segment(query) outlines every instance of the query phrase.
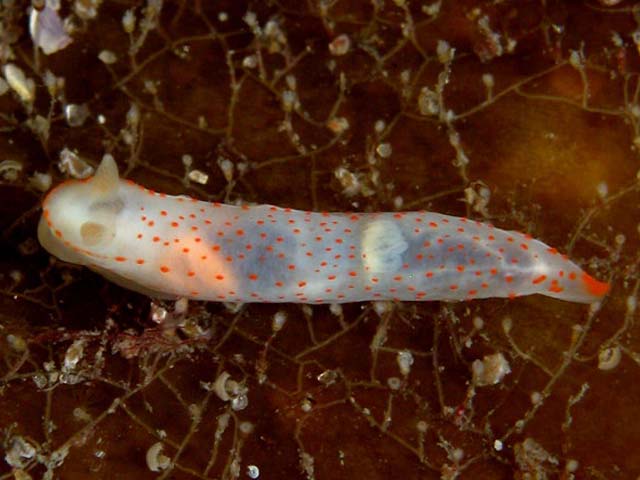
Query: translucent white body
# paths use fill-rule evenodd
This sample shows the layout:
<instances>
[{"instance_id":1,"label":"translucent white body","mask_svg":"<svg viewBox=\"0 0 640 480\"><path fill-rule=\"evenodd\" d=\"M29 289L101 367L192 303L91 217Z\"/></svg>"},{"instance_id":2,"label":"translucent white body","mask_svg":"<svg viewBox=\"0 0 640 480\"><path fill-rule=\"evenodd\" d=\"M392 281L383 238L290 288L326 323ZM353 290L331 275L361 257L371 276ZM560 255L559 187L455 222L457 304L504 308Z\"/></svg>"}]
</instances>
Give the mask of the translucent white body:
<instances>
[{"instance_id":1,"label":"translucent white body","mask_svg":"<svg viewBox=\"0 0 640 480\"><path fill-rule=\"evenodd\" d=\"M86 265L122 286L154 296L167 298L183 296L203 300L243 302L288 302L327 303L390 299L397 300L463 300L492 297L512 297L537 293L565 300L586 303L597 301L608 291L608 285L594 279L554 249L521 233L500 230L490 225L461 218L427 212L381 213L324 213L299 211L266 205L238 207L155 193L131 182L119 179L115 162L107 155L92 180L66 182L55 189L45 199L39 233L42 246L64 261Z\"/></svg>"}]
</instances>

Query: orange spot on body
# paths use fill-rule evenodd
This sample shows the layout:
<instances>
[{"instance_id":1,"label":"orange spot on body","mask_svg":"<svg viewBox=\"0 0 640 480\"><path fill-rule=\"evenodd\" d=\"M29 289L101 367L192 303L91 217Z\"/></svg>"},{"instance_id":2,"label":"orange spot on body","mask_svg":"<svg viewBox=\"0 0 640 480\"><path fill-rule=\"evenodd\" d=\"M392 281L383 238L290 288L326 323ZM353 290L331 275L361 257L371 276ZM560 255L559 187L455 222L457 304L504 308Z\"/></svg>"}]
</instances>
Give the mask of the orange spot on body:
<instances>
[{"instance_id":1,"label":"orange spot on body","mask_svg":"<svg viewBox=\"0 0 640 480\"><path fill-rule=\"evenodd\" d=\"M532 284L539 284L545 281L547 277L546 275L540 275L532 280Z\"/></svg>"},{"instance_id":2,"label":"orange spot on body","mask_svg":"<svg viewBox=\"0 0 640 480\"><path fill-rule=\"evenodd\" d=\"M599 297L601 297L608 293L610 289L610 285L604 282L600 282L585 272L583 272L582 277L582 281L588 292L592 295Z\"/></svg>"}]
</instances>

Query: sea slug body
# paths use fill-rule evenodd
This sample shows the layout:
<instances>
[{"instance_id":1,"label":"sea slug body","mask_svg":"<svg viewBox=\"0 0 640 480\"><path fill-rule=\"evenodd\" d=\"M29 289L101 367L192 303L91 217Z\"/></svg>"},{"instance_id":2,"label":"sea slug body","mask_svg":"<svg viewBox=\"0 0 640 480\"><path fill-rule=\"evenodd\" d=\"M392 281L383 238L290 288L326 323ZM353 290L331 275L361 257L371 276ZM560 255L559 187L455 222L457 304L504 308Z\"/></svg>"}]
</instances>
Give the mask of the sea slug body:
<instances>
[{"instance_id":1,"label":"sea slug body","mask_svg":"<svg viewBox=\"0 0 640 480\"><path fill-rule=\"evenodd\" d=\"M239 207L153 192L130 181L119 179L116 162L107 154L92 179L66 181L50 192L44 201L38 236L41 243L50 253L67 262L85 265L121 286L156 297L167 298L187 297L211 301L333 303L389 299L408 301L439 300L452 301L494 297L514 297L536 293L574 302L590 303L600 300L609 290L609 285L596 280L554 249L522 233L506 231L468 219L427 212L348 213L306 212L266 205Z\"/></svg>"}]
</instances>

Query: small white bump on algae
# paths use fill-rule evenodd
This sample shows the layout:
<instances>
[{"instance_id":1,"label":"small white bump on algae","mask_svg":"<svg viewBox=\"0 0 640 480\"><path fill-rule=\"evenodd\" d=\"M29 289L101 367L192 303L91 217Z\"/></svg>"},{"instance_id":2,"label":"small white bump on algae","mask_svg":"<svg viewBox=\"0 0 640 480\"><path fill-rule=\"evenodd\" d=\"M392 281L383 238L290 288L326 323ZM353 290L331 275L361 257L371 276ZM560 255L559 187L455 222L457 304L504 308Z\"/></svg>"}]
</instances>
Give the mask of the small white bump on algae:
<instances>
[{"instance_id":1,"label":"small white bump on algae","mask_svg":"<svg viewBox=\"0 0 640 480\"><path fill-rule=\"evenodd\" d=\"M98 59L102 62L107 65L109 65L113 64L117 62L117 55L113 52L109 50L102 50L98 55Z\"/></svg>"},{"instance_id":2,"label":"small white bump on algae","mask_svg":"<svg viewBox=\"0 0 640 480\"><path fill-rule=\"evenodd\" d=\"M414 362L414 358L412 353L408 350L404 350L397 353L397 363L400 369L400 373L404 376L408 376L411 370L411 366L412 366Z\"/></svg>"},{"instance_id":3,"label":"small white bump on algae","mask_svg":"<svg viewBox=\"0 0 640 480\"><path fill-rule=\"evenodd\" d=\"M94 168L86 162L75 152L65 147L60 151L58 165L59 170L63 173L77 179L85 179L94 174Z\"/></svg>"},{"instance_id":4,"label":"small white bump on algae","mask_svg":"<svg viewBox=\"0 0 640 480\"><path fill-rule=\"evenodd\" d=\"M329 44L329 50L332 55L337 56L341 56L346 54L350 51L351 47L351 41L350 37L346 34L341 34L334 38Z\"/></svg>"},{"instance_id":5,"label":"small white bump on algae","mask_svg":"<svg viewBox=\"0 0 640 480\"><path fill-rule=\"evenodd\" d=\"M472 364L472 374L474 386L486 386L498 384L505 376L511 372L510 366L507 360L501 352L484 356L482 360L476 359Z\"/></svg>"},{"instance_id":6,"label":"small white bump on algae","mask_svg":"<svg viewBox=\"0 0 640 480\"><path fill-rule=\"evenodd\" d=\"M11 88L19 97L24 103L31 104L35 99L35 83L32 79L27 77L21 68L12 63L8 63L3 68L3 74L8 84Z\"/></svg>"}]
</instances>

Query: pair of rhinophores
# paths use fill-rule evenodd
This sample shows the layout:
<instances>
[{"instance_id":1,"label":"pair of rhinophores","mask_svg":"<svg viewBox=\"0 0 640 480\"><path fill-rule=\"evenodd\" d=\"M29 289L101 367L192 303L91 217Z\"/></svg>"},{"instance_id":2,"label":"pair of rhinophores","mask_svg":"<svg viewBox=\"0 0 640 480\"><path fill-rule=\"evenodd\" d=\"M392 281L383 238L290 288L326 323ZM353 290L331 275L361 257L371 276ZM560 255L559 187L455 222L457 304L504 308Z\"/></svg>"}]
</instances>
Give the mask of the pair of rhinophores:
<instances>
[{"instance_id":1,"label":"pair of rhinophores","mask_svg":"<svg viewBox=\"0 0 640 480\"><path fill-rule=\"evenodd\" d=\"M94 176L85 180L68 180L51 191L44 200L42 217L38 229L38 239L50 253L67 262L84 265L124 287L159 298L187 297L201 300L243 302L341 303L374 300L396 300L407 301L440 300L451 301L493 297L513 297L538 293L563 300L586 303L596 302L608 292L610 286L593 278L557 250L522 233L506 231L473 220L427 212L342 213L310 212L265 205L240 207L154 192L119 176L115 160L106 154Z\"/></svg>"}]
</instances>

